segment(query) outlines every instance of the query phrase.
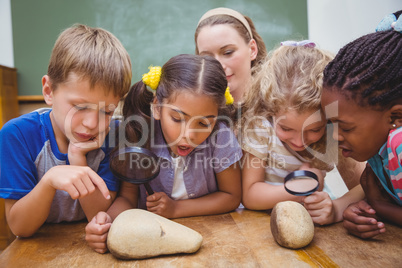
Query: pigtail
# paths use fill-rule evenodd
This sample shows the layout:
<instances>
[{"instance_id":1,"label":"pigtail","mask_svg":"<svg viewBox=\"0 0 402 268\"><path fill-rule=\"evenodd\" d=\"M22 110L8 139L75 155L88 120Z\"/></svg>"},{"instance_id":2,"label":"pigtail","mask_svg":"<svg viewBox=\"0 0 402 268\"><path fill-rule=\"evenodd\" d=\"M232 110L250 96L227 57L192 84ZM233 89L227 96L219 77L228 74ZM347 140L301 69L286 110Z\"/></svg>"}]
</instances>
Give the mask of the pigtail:
<instances>
[{"instance_id":1,"label":"pigtail","mask_svg":"<svg viewBox=\"0 0 402 268\"><path fill-rule=\"evenodd\" d=\"M151 118L151 103L154 97L153 93L148 90L145 84L141 81L140 81L133 85L124 101L123 112L123 116L126 123L122 125L125 126L125 131L126 139L130 142L135 143L143 139L143 133L149 133L149 131L144 131L144 126L140 123L146 122L148 127L150 126ZM146 142L148 145L149 141L149 137L147 137ZM144 121L137 119L143 117Z\"/></svg>"}]
</instances>

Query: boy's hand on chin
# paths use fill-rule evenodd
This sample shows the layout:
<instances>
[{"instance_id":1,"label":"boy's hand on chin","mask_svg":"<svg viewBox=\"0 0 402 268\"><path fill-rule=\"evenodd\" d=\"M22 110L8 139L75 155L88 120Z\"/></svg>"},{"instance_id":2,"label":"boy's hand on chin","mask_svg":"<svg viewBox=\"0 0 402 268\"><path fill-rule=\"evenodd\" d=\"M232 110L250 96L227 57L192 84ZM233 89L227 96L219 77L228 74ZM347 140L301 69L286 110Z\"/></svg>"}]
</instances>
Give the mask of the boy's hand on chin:
<instances>
[{"instance_id":1,"label":"boy's hand on chin","mask_svg":"<svg viewBox=\"0 0 402 268\"><path fill-rule=\"evenodd\" d=\"M71 139L69 143L68 150L68 154L70 156L70 154L73 161L73 158L81 155L86 156L87 153L93 150L100 148L103 144L106 137L109 132L110 128L109 128L105 130L106 131L100 133L95 137L87 141L83 142L79 142L74 139Z\"/></svg>"},{"instance_id":2,"label":"boy's hand on chin","mask_svg":"<svg viewBox=\"0 0 402 268\"><path fill-rule=\"evenodd\" d=\"M87 165L86 158L87 153L96 149L100 148L103 144L106 137L109 132L110 128L107 129L107 130L103 132L98 134L98 136L94 137L94 138L84 142L78 142L71 139L68 148L68 158L71 166L72 165L76 165L85 166Z\"/></svg>"}]
</instances>

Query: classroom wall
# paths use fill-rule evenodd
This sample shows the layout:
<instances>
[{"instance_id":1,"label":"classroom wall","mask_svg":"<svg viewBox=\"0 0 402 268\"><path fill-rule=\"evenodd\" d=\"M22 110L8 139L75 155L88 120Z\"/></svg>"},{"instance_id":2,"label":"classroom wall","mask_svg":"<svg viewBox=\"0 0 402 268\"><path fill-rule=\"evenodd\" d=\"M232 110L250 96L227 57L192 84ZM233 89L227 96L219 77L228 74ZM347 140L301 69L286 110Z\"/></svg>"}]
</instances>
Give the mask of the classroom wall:
<instances>
[{"instance_id":1,"label":"classroom wall","mask_svg":"<svg viewBox=\"0 0 402 268\"><path fill-rule=\"evenodd\" d=\"M373 30L384 15L395 11L402 8L402 0L335 0L307 0L308 8L308 26L309 38L313 40L323 48L327 49L335 53L344 45L348 42L360 36ZM13 42L12 36L11 9L10 0L0 0L0 65L4 65L8 67L14 67Z\"/></svg>"},{"instance_id":2,"label":"classroom wall","mask_svg":"<svg viewBox=\"0 0 402 268\"><path fill-rule=\"evenodd\" d=\"M9 67L14 67L13 43L12 34L11 12L11 8L10 1L12 0L0 0L0 64Z\"/></svg>"},{"instance_id":3,"label":"classroom wall","mask_svg":"<svg viewBox=\"0 0 402 268\"><path fill-rule=\"evenodd\" d=\"M335 53L344 45L348 42L362 35L374 30L381 18L390 13L402 8L402 0L339 0L335 1L331 0L307 0L308 37L313 40L322 48L327 49ZM4 65L10 67L15 67L13 47L11 8L10 0L0 0L0 65ZM31 108L24 109L25 105L20 105L23 113L29 112ZM227 1L227 2L236 4L238 0Z\"/></svg>"},{"instance_id":4,"label":"classroom wall","mask_svg":"<svg viewBox=\"0 0 402 268\"><path fill-rule=\"evenodd\" d=\"M351 41L363 35L374 31L376 27L383 17L398 10L402 9L402 0L308 0L308 26L309 38L317 43L320 47L335 53L342 47Z\"/></svg>"}]
</instances>

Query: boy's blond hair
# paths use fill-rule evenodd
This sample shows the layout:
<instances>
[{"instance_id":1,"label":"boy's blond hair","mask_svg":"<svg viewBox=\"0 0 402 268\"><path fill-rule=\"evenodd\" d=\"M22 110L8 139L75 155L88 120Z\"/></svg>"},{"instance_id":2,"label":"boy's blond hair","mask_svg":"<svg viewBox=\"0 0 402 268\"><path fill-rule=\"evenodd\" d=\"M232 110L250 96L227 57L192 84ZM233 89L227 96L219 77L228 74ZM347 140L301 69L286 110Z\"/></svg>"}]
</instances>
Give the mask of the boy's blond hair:
<instances>
[{"instance_id":1,"label":"boy's blond hair","mask_svg":"<svg viewBox=\"0 0 402 268\"><path fill-rule=\"evenodd\" d=\"M253 78L251 89L246 93L245 100L242 106L242 116L243 136L249 131L243 127L246 126L250 129L255 128L258 120L252 120L252 118L265 118L271 121L273 117L279 113L286 113L290 108L298 113L322 109L320 104L322 88L323 72L326 66L333 58L332 54L321 49L301 46L282 46L269 53L264 62L256 72ZM314 150L322 152L328 147L328 142L325 134L321 140L310 146ZM325 163L332 162L334 160L321 159L320 163L312 163L315 167L328 170L333 168ZM334 147L329 157L334 159L337 158L337 149Z\"/></svg>"},{"instance_id":2,"label":"boy's blond hair","mask_svg":"<svg viewBox=\"0 0 402 268\"><path fill-rule=\"evenodd\" d=\"M48 68L48 73L52 87L52 91L56 89L60 83L66 82L71 72L82 78L89 79L91 89L96 85L100 85L106 90L106 94L112 93L116 96L122 97L128 92L131 82L131 63L129 55L119 40L112 33L100 28L94 28L80 24L76 24L62 32L56 41L52 52Z\"/></svg>"}]
</instances>

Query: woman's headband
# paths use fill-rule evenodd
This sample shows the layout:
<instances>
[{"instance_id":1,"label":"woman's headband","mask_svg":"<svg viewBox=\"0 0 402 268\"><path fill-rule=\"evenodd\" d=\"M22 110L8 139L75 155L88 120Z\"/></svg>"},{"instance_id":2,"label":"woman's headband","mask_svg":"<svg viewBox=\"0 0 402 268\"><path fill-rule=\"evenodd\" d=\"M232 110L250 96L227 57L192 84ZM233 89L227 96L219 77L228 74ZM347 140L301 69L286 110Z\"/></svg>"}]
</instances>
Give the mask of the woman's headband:
<instances>
[{"instance_id":1,"label":"woman's headband","mask_svg":"<svg viewBox=\"0 0 402 268\"><path fill-rule=\"evenodd\" d=\"M227 15L232 17L240 21L245 27L250 35L251 38L254 38L253 37L250 25L242 14L234 10L227 8L219 7L221 8L218 8L212 9L206 12L200 19L197 26L204 20L210 17L217 15Z\"/></svg>"}]
</instances>

